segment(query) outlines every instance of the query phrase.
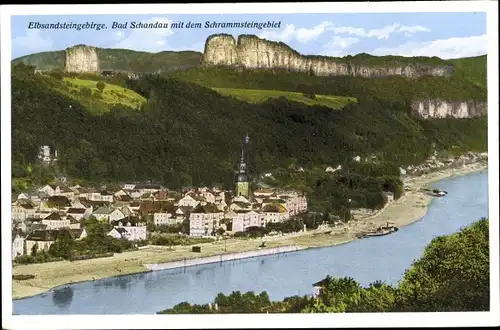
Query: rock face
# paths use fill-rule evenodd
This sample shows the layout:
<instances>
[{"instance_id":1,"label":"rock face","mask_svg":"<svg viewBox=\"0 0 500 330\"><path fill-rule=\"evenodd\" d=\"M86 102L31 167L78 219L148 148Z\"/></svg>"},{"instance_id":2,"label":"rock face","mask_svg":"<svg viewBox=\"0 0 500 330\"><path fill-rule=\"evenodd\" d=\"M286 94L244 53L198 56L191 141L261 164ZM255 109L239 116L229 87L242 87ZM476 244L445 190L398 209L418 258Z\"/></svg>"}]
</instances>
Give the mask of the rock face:
<instances>
[{"instance_id":1,"label":"rock face","mask_svg":"<svg viewBox=\"0 0 500 330\"><path fill-rule=\"evenodd\" d=\"M65 71L70 72L76 72L80 73L85 72L99 72L99 67L100 67L98 55L95 47L82 45L79 45L66 49L65 54Z\"/></svg>"},{"instance_id":2,"label":"rock face","mask_svg":"<svg viewBox=\"0 0 500 330\"><path fill-rule=\"evenodd\" d=\"M487 115L487 101L476 101L472 100L468 101L459 101L455 102L439 100L427 100L413 101L411 104L413 114L425 119L432 118L472 118Z\"/></svg>"},{"instance_id":3,"label":"rock face","mask_svg":"<svg viewBox=\"0 0 500 330\"><path fill-rule=\"evenodd\" d=\"M401 76L412 78L417 78L423 76L437 76L450 77L453 71L452 66L433 66L417 64L399 64L375 66L362 65L344 62L334 58L315 56L306 56L299 53L282 43L265 40L252 35L239 35L237 42L232 35L218 34L207 38L201 65L212 66L224 66L250 68L275 69L284 69L292 71L307 72L319 76L349 76L368 77Z\"/></svg>"}]
</instances>

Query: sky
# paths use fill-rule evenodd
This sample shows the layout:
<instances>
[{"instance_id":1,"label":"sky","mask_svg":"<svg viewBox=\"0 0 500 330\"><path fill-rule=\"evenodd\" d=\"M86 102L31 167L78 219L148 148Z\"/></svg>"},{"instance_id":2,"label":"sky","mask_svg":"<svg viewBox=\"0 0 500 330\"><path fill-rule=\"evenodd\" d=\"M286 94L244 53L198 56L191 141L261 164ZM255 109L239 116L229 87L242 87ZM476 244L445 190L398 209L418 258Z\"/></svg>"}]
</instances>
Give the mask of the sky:
<instances>
[{"instance_id":1,"label":"sky","mask_svg":"<svg viewBox=\"0 0 500 330\"><path fill-rule=\"evenodd\" d=\"M477 56L487 53L486 20L486 12L476 13L394 13L384 14L374 13L338 14L273 14L245 15L238 14L210 15L197 14L185 15L108 15L12 16L12 58L45 51L61 50L79 44L90 45L103 48L122 48L149 52L191 50L203 52L205 40L210 34L227 33L236 37L241 34L253 34L269 40L282 41L302 54L309 55L343 56L364 53L375 55L436 56L444 59ZM265 22L270 21L281 22L279 28L260 29L252 28L193 28L131 29L131 22L182 22L190 22L242 22L246 21ZM106 28L98 31L94 29L28 29L30 22L38 22L42 24L60 22L105 24ZM112 28L113 22L128 23L127 28Z\"/></svg>"}]
</instances>

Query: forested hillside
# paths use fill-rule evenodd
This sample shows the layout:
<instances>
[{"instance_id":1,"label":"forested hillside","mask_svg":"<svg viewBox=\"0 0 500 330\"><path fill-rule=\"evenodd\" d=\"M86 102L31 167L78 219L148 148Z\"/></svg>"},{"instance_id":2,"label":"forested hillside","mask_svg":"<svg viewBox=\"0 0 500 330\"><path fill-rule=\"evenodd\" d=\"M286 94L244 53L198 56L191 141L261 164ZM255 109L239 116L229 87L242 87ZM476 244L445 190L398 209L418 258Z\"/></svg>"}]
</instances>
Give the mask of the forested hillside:
<instances>
[{"instance_id":1,"label":"forested hillside","mask_svg":"<svg viewBox=\"0 0 500 330\"><path fill-rule=\"evenodd\" d=\"M301 73L278 70L235 70L223 67L206 67L198 68L194 67L184 71L173 71L165 74L169 76L192 82L208 87L250 89L275 90L346 96L350 96L360 99L372 97L395 101L408 101L418 99L441 99L450 101L475 100L486 100L487 96L486 89L468 80L468 76L462 72L460 76L450 78L440 77L424 77L417 79L412 79L395 76L391 77L377 78L312 76L306 73Z\"/></svg>"},{"instance_id":2,"label":"forested hillside","mask_svg":"<svg viewBox=\"0 0 500 330\"><path fill-rule=\"evenodd\" d=\"M132 72L154 72L184 69L199 65L201 58L201 53L194 51L166 51L155 53L143 52L124 49L115 49L97 48L101 70L112 70ZM58 70L64 70L65 64L65 49L59 51L55 51L32 54L14 59L13 64L23 63L45 71Z\"/></svg>"},{"instance_id":3,"label":"forested hillside","mask_svg":"<svg viewBox=\"0 0 500 330\"><path fill-rule=\"evenodd\" d=\"M220 185L227 188L232 188L241 140L246 132L250 135L250 169L254 178L262 172L295 165L310 169L342 164L348 170L354 156L366 157L376 153L380 162L387 165L377 172L377 176L396 175L398 166L422 161L430 154L432 142L439 148L457 152L468 150L486 150L487 118L469 119L421 120L411 117L406 102L383 100L368 94L340 110L291 102L285 98L271 99L263 103L253 104L222 96L211 89L177 79L148 76L138 80L124 82L127 88L133 90L148 100L140 109L133 109L121 104L113 106L111 111L97 115L77 100L58 91L64 84L60 77L33 74L33 69L18 65L12 73L12 144L13 178L26 180L24 186L43 181L34 163L39 145L50 145L59 151L58 171L70 177L88 180L93 182L140 181L150 180L159 182L172 189L192 185ZM316 176L294 180L306 190L321 186ZM336 178L325 186L335 189ZM377 199L367 203L373 206L378 204ZM353 187L352 183L341 182L336 183ZM366 179L359 177L357 183ZM349 188L342 193L349 194ZM370 192L376 193L380 187Z\"/></svg>"}]
</instances>

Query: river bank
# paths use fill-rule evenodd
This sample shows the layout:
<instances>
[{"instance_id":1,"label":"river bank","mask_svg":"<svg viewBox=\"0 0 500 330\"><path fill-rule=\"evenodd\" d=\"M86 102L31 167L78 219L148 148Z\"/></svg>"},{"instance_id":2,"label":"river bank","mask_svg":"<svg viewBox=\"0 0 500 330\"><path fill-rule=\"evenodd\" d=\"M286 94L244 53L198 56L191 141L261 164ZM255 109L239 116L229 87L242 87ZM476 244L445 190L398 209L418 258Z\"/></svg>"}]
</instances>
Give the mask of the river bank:
<instances>
[{"instance_id":1,"label":"river bank","mask_svg":"<svg viewBox=\"0 0 500 330\"><path fill-rule=\"evenodd\" d=\"M207 257L230 253L234 253L257 250L262 241L261 239L254 240L250 239L242 240L231 239L226 242L221 241L212 243L200 244L202 248L202 253L193 253L190 246L180 246L172 250L152 247L140 250L118 254L110 258L84 260L71 262L65 261L42 264L18 265L13 268L13 274L36 274L33 280L13 281L13 298L16 299L36 295L47 291L52 288L66 284L148 271L146 264L158 264L196 257ZM419 219L425 215L428 205L432 198L419 190L431 183L451 176L462 175L481 170L486 168L486 164L475 163L464 168L454 169L448 169L423 176L406 178L405 183L411 188L400 199L391 203L381 212L374 217L360 218L347 225L289 235L266 238L266 248L275 248L287 246L298 246L308 248L331 246L349 242L355 239L357 233L373 228L391 221L401 228Z\"/></svg>"}]
</instances>

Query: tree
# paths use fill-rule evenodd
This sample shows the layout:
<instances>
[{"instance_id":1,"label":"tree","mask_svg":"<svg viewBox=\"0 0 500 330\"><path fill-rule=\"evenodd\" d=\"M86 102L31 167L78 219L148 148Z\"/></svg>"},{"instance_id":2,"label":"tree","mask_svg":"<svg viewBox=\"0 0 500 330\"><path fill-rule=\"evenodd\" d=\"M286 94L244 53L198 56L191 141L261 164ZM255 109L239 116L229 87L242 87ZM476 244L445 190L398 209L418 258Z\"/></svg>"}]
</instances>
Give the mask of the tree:
<instances>
[{"instance_id":1,"label":"tree","mask_svg":"<svg viewBox=\"0 0 500 330\"><path fill-rule=\"evenodd\" d=\"M36 255L38 251L38 243L36 243L32 246L31 250L31 254L32 256L36 256Z\"/></svg>"},{"instance_id":2,"label":"tree","mask_svg":"<svg viewBox=\"0 0 500 330\"><path fill-rule=\"evenodd\" d=\"M483 218L470 226L453 235L436 237L425 250L423 257L415 262L405 274L397 290L395 305L398 311L405 312L421 311L428 312L486 311L490 309L490 290L489 251L489 236L488 219Z\"/></svg>"},{"instance_id":3,"label":"tree","mask_svg":"<svg viewBox=\"0 0 500 330\"><path fill-rule=\"evenodd\" d=\"M90 98L92 95L92 90L90 88L86 87L80 87L80 92L82 96L86 98Z\"/></svg>"},{"instance_id":4,"label":"tree","mask_svg":"<svg viewBox=\"0 0 500 330\"><path fill-rule=\"evenodd\" d=\"M364 288L361 292L360 300L354 305L349 306L347 310L349 312L357 312L361 313L372 312L391 312L393 308L394 304L395 296L395 289L392 287L381 282L378 281L370 284L369 288Z\"/></svg>"},{"instance_id":5,"label":"tree","mask_svg":"<svg viewBox=\"0 0 500 330\"><path fill-rule=\"evenodd\" d=\"M360 303L362 289L358 283L352 278L346 277L338 279L327 276L318 297L304 309L304 312L347 312L350 307Z\"/></svg>"},{"instance_id":6,"label":"tree","mask_svg":"<svg viewBox=\"0 0 500 330\"><path fill-rule=\"evenodd\" d=\"M96 86L99 91L102 92L103 92L104 88L105 90L106 84L102 81L98 81L100 82L97 82Z\"/></svg>"},{"instance_id":7,"label":"tree","mask_svg":"<svg viewBox=\"0 0 500 330\"><path fill-rule=\"evenodd\" d=\"M65 259L68 259L73 256L75 246L75 242L68 229L61 229L58 233L56 239L49 249L50 254L55 257L61 257Z\"/></svg>"}]
</instances>

